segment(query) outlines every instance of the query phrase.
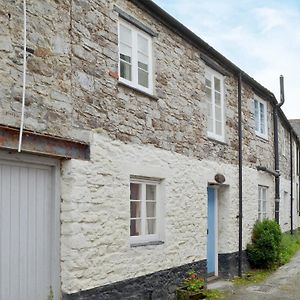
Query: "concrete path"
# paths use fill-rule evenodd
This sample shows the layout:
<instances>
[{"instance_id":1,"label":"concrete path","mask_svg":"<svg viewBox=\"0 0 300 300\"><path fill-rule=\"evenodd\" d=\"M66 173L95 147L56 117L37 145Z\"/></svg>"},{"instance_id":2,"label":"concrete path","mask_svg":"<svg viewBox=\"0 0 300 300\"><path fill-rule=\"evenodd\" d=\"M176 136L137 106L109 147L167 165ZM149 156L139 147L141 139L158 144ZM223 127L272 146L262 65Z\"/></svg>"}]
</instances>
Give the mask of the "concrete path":
<instances>
[{"instance_id":1,"label":"concrete path","mask_svg":"<svg viewBox=\"0 0 300 300\"><path fill-rule=\"evenodd\" d=\"M254 300L258 299L267 300L278 300L287 299L300 300L300 250L293 258L289 263L281 267L264 281L258 284L253 284L244 286L240 286L234 285L230 282L223 281L219 281L213 282L208 285L209 288L214 288L221 289L225 291L225 296L221 299L232 300Z\"/></svg>"}]
</instances>

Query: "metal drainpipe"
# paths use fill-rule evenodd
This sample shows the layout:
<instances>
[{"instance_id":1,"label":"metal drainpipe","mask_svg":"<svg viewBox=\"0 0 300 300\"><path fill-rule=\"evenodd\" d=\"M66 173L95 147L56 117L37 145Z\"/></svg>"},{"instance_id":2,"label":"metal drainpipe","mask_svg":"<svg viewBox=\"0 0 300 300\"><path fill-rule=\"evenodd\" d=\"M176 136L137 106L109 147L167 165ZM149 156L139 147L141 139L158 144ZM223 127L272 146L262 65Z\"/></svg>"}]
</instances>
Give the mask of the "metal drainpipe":
<instances>
[{"instance_id":1,"label":"metal drainpipe","mask_svg":"<svg viewBox=\"0 0 300 300\"><path fill-rule=\"evenodd\" d=\"M274 124L274 146L275 166L275 172L279 173L279 162L278 143L278 116L277 107L275 104L273 108ZM275 177L275 220L279 225L279 211L280 191L280 177L278 176L279 177Z\"/></svg>"},{"instance_id":2,"label":"metal drainpipe","mask_svg":"<svg viewBox=\"0 0 300 300\"><path fill-rule=\"evenodd\" d=\"M280 173L279 158L279 153L278 132L278 109L283 105L285 101L284 94L284 79L282 75L280 77L280 103L276 105L275 104L273 108L274 124L274 146L275 166L275 172ZM275 219L278 224L279 224L279 219L280 199L280 177L278 176L279 177L275 177Z\"/></svg>"},{"instance_id":3,"label":"metal drainpipe","mask_svg":"<svg viewBox=\"0 0 300 300\"><path fill-rule=\"evenodd\" d=\"M291 181L291 187L290 204L290 212L291 223L291 227L290 231L292 236L293 234L293 141L292 130L290 130L290 174L291 178L290 183Z\"/></svg>"},{"instance_id":4,"label":"metal drainpipe","mask_svg":"<svg viewBox=\"0 0 300 300\"><path fill-rule=\"evenodd\" d=\"M238 270L238 274L241 278L242 274L242 237L243 237L242 233L243 227L242 229L243 213L242 205L243 187L243 183L242 178L243 180L242 167L243 158L242 145L243 138L242 127L242 76L240 72L238 75L238 130L239 152L239 159L238 157L239 163L239 243Z\"/></svg>"}]
</instances>

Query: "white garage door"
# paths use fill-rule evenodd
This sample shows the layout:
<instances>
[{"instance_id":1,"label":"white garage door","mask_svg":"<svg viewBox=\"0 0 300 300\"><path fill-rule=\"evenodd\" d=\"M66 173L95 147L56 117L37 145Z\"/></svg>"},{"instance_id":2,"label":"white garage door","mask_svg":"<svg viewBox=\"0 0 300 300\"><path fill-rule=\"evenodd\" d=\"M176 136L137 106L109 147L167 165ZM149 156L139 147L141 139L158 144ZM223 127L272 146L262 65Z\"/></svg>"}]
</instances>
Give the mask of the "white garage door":
<instances>
[{"instance_id":1,"label":"white garage door","mask_svg":"<svg viewBox=\"0 0 300 300\"><path fill-rule=\"evenodd\" d=\"M59 276L57 265L57 251L52 247L57 247L55 221L54 168L43 164L26 163L2 160L0 156L0 275L0 300L47 300L51 290L53 290L56 299L58 294L57 280Z\"/></svg>"}]
</instances>

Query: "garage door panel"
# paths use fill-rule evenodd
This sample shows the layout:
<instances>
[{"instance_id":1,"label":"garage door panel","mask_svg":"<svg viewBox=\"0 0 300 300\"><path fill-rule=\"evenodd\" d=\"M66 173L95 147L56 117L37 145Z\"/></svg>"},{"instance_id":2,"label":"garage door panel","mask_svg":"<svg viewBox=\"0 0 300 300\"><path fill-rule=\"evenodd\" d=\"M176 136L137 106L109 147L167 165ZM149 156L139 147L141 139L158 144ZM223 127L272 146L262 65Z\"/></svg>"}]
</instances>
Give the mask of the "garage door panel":
<instances>
[{"instance_id":1,"label":"garage door panel","mask_svg":"<svg viewBox=\"0 0 300 300\"><path fill-rule=\"evenodd\" d=\"M20 228L21 232L20 237L20 249L28 249L28 238L29 234L28 227L28 211L29 207L28 194L28 168L20 168L20 189L22 192L22 201L20 201L20 212L22 212L20 220ZM28 258L29 257L25 256L20 262L20 278L25 278L25 280L20 280L20 291L23 291L26 298L29 299L28 291L27 287L29 283L29 280L27 272L28 268Z\"/></svg>"},{"instance_id":2,"label":"garage door panel","mask_svg":"<svg viewBox=\"0 0 300 300\"><path fill-rule=\"evenodd\" d=\"M53 186L52 181L53 171L50 167L19 164L19 167L15 162L11 165L0 162L0 188L1 204L0 253L0 299L13 300L46 300L50 290L52 275L51 257L54 242L53 237L54 209L53 193L52 192Z\"/></svg>"},{"instance_id":3,"label":"garage door panel","mask_svg":"<svg viewBox=\"0 0 300 300\"><path fill-rule=\"evenodd\" d=\"M10 167L4 166L1 171L1 205L2 203L1 212L1 228L6 228L6 230L1 230L2 234L1 235L1 263L2 273L0 277L1 281L1 290L3 294L1 298L5 299L9 299L10 291L11 287L10 286L10 259L11 261L10 254L10 233L11 229L10 218L10 202L4 200L10 197L10 189L6 189L5 187L10 186L11 177L10 173L11 173Z\"/></svg>"},{"instance_id":4,"label":"garage door panel","mask_svg":"<svg viewBox=\"0 0 300 300\"><path fill-rule=\"evenodd\" d=\"M21 170L17 167L12 167L10 171L10 242L9 240L10 246L9 245L10 254L9 252L10 258L10 293L12 299L20 299L19 292L19 288L14 288L13 283L19 284L20 280L19 276L20 274L19 266L20 252L20 247L19 243L20 239L20 198L20 192L19 185L20 181L19 170ZM8 188L7 186L3 188Z\"/></svg>"}]
</instances>

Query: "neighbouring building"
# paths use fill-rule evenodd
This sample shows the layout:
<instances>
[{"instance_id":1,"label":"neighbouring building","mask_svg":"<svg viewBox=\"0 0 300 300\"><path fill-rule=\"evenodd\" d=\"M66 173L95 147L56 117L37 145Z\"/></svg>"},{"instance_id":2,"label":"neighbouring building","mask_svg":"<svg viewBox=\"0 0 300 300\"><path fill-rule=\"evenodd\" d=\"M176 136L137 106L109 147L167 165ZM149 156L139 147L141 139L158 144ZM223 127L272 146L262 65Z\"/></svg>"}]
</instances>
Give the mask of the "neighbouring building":
<instances>
[{"instance_id":1,"label":"neighbouring building","mask_svg":"<svg viewBox=\"0 0 300 300\"><path fill-rule=\"evenodd\" d=\"M0 98L0 298L7 300L46 300L53 291L54 299L140 299L172 299L176 287L189 270L194 269L206 276L211 275L229 277L237 274L238 267L247 268L245 250L254 224L258 219L275 218L275 202L279 203L278 221L284 231L295 231L299 226L299 140L273 94L150 0L68 0L27 1L27 72L25 117L22 152L17 154L21 112L23 64L23 0L0 1Z\"/></svg>"}]
</instances>

